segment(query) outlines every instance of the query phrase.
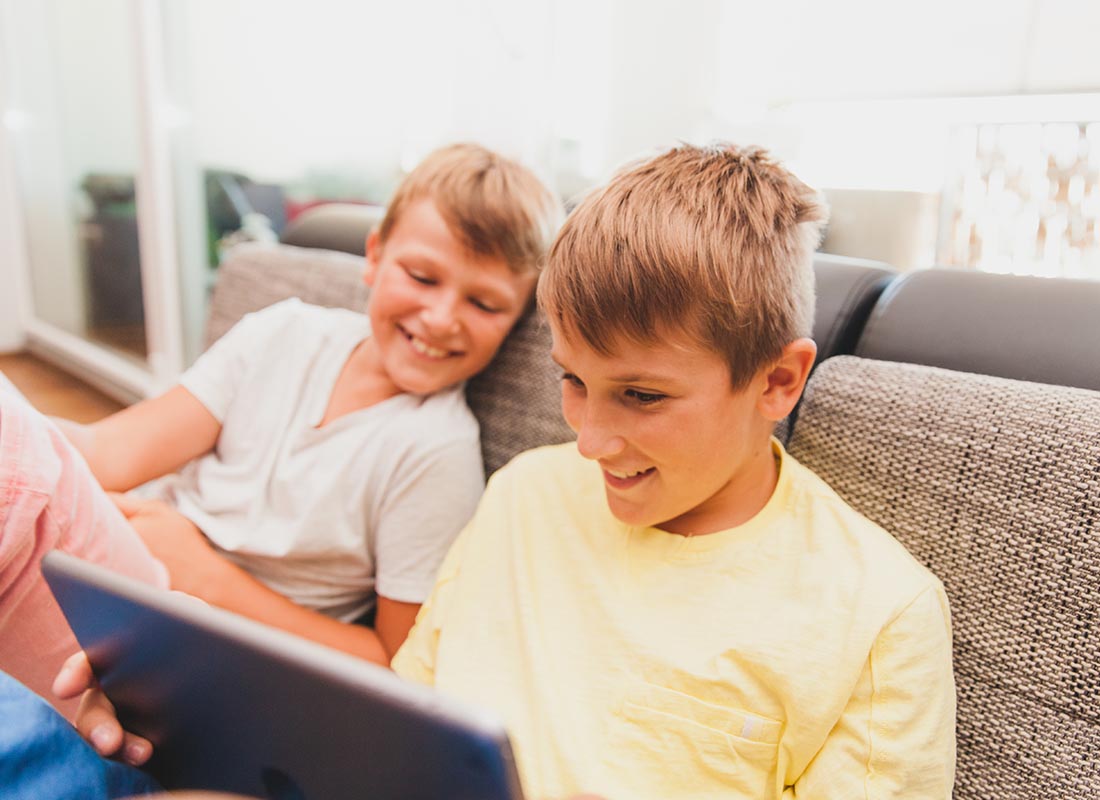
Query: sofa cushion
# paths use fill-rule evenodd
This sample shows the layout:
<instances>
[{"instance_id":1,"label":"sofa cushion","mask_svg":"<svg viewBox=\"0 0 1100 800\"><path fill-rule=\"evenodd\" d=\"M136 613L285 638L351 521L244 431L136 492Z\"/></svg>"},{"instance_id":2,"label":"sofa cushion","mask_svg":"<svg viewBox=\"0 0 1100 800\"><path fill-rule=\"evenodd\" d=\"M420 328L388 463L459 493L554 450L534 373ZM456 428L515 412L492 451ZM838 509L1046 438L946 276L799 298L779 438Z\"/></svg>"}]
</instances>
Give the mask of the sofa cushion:
<instances>
[{"instance_id":1,"label":"sofa cushion","mask_svg":"<svg viewBox=\"0 0 1100 800\"><path fill-rule=\"evenodd\" d=\"M907 273L891 283L876 304L853 353L866 358L922 364L1008 378L1100 390L1100 281L1060 279L986 273L954 269L928 269Z\"/></svg>"},{"instance_id":2,"label":"sofa cushion","mask_svg":"<svg viewBox=\"0 0 1100 800\"><path fill-rule=\"evenodd\" d=\"M467 400L480 425L483 457L487 476L524 449L570 440L573 435L562 417L560 407L560 370L550 358L550 333L542 315L532 308L519 322L489 366L467 384ZM369 292L362 279L364 258L326 250L248 243L233 248L222 263L212 295L205 336L207 346L223 334L245 314L293 296L316 305L364 310Z\"/></svg>"},{"instance_id":3,"label":"sofa cushion","mask_svg":"<svg viewBox=\"0 0 1100 800\"><path fill-rule=\"evenodd\" d=\"M813 264L815 280L815 312L812 336L818 348L814 366L836 355L851 354L875 303L886 287L897 274L893 268L881 262L815 252ZM798 415L797 405L793 412L776 426L775 434L783 444L787 442Z\"/></svg>"},{"instance_id":4,"label":"sofa cushion","mask_svg":"<svg viewBox=\"0 0 1100 800\"><path fill-rule=\"evenodd\" d=\"M851 354L876 301L889 283L897 274L893 268L881 262L817 253L814 257L815 289L815 312L813 337L818 346L817 363L838 354Z\"/></svg>"},{"instance_id":5,"label":"sofa cushion","mask_svg":"<svg viewBox=\"0 0 1100 800\"><path fill-rule=\"evenodd\" d=\"M843 356L823 362L811 379L788 449L833 486L851 505L891 532L944 582L952 607L958 704L958 770L955 798L1058 797L1096 796L1100 789L1100 506L1100 392L954 372L926 366L881 362Z\"/></svg>"},{"instance_id":6,"label":"sofa cushion","mask_svg":"<svg viewBox=\"0 0 1100 800\"><path fill-rule=\"evenodd\" d=\"M381 206L347 203L326 203L305 210L288 223L279 240L285 244L300 247L334 250L361 256L365 255L366 236L382 221L386 208Z\"/></svg>"}]
</instances>

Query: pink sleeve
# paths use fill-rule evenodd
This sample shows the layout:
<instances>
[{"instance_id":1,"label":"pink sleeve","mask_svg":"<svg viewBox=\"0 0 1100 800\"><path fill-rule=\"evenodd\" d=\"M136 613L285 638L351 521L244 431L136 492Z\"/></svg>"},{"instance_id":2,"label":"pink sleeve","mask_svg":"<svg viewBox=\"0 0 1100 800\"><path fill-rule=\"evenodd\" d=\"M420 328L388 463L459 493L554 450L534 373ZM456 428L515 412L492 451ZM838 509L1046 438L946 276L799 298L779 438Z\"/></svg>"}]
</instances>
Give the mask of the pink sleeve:
<instances>
[{"instance_id":1,"label":"pink sleeve","mask_svg":"<svg viewBox=\"0 0 1100 800\"><path fill-rule=\"evenodd\" d=\"M64 659L80 648L40 573L40 559L52 549L59 549L154 585L167 587L167 572L153 557L93 478L86 464L55 425L32 408L0 374L0 668L55 704L64 715L71 717L76 711L76 702L62 703L52 696L50 685Z\"/></svg>"}]
</instances>

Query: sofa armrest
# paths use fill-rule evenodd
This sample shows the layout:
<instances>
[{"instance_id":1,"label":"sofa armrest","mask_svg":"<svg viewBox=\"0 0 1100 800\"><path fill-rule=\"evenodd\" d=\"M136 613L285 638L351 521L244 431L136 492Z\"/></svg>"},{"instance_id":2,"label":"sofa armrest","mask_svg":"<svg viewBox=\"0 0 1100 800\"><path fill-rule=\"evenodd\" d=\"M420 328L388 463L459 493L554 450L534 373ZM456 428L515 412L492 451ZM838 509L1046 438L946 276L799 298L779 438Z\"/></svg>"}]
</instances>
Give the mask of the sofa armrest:
<instances>
[{"instance_id":1,"label":"sofa armrest","mask_svg":"<svg viewBox=\"0 0 1100 800\"><path fill-rule=\"evenodd\" d=\"M789 446L790 453L821 476L851 505L890 532L943 581L951 603L958 702L958 764L955 798L1095 796L1100 786L1100 715L1097 711L1100 680L1100 392L950 371L932 367L839 356L822 363L811 379Z\"/></svg>"}]
</instances>

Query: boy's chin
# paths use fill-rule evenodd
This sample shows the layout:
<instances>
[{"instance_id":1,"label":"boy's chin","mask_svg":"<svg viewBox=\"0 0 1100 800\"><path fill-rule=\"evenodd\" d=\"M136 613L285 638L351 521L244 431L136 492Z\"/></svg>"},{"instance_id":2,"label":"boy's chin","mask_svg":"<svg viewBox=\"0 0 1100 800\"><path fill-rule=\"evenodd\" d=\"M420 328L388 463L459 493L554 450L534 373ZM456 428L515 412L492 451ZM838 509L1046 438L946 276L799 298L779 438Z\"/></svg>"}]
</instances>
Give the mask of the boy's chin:
<instances>
[{"instance_id":1,"label":"boy's chin","mask_svg":"<svg viewBox=\"0 0 1100 800\"><path fill-rule=\"evenodd\" d=\"M656 514L652 511L623 503L608 490L606 497L610 512L619 522L633 527L644 528L660 528L662 524L667 521L663 516Z\"/></svg>"}]
</instances>

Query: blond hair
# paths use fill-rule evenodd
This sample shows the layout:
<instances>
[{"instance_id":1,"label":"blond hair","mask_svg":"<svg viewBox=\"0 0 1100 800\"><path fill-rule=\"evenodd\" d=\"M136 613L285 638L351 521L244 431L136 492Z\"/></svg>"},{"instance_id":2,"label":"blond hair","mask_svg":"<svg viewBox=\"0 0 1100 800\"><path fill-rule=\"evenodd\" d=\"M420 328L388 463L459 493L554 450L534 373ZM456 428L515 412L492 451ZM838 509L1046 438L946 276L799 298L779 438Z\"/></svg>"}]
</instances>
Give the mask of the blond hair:
<instances>
[{"instance_id":1,"label":"blond hair","mask_svg":"<svg viewBox=\"0 0 1100 800\"><path fill-rule=\"evenodd\" d=\"M541 270L561 219L561 204L550 190L527 168L479 145L466 143L447 146L432 152L402 181L390 203L378 230L380 243L383 247L402 213L409 205L426 198L431 199L453 233L472 254L502 258L516 273Z\"/></svg>"},{"instance_id":2,"label":"blond hair","mask_svg":"<svg viewBox=\"0 0 1100 800\"><path fill-rule=\"evenodd\" d=\"M706 147L682 146L630 167L583 200L566 221L554 245L538 288L539 304L570 335L578 335L597 352L609 357L622 339L652 345L681 330L728 361L732 385L742 389L762 366L777 359L787 343L811 333L814 308L812 256L828 213L816 193L761 150L722 143Z\"/></svg>"}]
</instances>

